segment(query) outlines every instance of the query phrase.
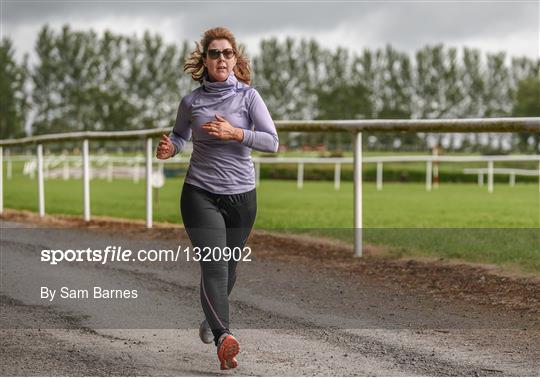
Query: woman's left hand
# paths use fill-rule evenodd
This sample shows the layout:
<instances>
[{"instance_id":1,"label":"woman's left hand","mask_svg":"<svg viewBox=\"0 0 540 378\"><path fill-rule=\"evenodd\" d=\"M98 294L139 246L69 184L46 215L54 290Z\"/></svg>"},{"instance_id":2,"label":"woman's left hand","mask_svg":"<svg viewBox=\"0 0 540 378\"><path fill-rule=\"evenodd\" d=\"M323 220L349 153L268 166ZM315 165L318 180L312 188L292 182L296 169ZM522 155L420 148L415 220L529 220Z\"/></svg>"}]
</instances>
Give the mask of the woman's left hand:
<instances>
[{"instance_id":1,"label":"woman's left hand","mask_svg":"<svg viewBox=\"0 0 540 378\"><path fill-rule=\"evenodd\" d=\"M211 135L223 140L235 140L239 142L243 141L243 133L242 129L233 127L226 119L217 114L215 114L216 120L207 122L201 126L206 131Z\"/></svg>"}]
</instances>

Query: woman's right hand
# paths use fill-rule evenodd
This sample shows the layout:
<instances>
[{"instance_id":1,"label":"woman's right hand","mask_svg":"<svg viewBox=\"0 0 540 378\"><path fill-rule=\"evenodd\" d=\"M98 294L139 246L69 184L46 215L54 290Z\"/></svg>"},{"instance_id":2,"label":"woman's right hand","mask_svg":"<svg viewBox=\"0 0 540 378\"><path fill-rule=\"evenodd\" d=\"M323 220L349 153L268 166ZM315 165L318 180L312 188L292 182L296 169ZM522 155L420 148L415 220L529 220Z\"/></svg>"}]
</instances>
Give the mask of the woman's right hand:
<instances>
[{"instance_id":1,"label":"woman's right hand","mask_svg":"<svg viewBox=\"0 0 540 378\"><path fill-rule=\"evenodd\" d=\"M167 135L163 134L165 135L162 135L161 139L157 147L156 156L159 159L165 160L173 156L175 152L175 147Z\"/></svg>"}]
</instances>

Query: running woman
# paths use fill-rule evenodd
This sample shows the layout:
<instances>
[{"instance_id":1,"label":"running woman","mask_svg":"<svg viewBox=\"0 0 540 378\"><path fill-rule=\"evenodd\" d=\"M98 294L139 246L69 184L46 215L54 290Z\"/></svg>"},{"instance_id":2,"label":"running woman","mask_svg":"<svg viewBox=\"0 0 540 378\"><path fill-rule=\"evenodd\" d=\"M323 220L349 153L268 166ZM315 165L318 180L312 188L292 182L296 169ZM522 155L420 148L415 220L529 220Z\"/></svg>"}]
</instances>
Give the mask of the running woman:
<instances>
[{"instance_id":1,"label":"running woman","mask_svg":"<svg viewBox=\"0 0 540 378\"><path fill-rule=\"evenodd\" d=\"M227 28L217 27L206 31L183 67L201 85L181 99L174 128L169 136L163 135L157 148L156 156L160 159L168 159L182 151L187 141L192 139L193 148L180 199L180 208L185 228L194 247L208 247L222 251L228 246L228 251L243 250L254 223L257 209L255 183L255 171L251 156L252 149L267 152L277 152L279 141L275 126L267 107L257 90L251 86L251 71L247 57L238 49L234 35ZM235 284L237 259L224 259L221 252L221 259L209 256L212 261L199 260L201 269L200 298L205 317L199 329L201 340L206 343L215 343L221 370L238 367L236 356L240 350L239 344L229 328L229 296Z\"/></svg>"}]
</instances>

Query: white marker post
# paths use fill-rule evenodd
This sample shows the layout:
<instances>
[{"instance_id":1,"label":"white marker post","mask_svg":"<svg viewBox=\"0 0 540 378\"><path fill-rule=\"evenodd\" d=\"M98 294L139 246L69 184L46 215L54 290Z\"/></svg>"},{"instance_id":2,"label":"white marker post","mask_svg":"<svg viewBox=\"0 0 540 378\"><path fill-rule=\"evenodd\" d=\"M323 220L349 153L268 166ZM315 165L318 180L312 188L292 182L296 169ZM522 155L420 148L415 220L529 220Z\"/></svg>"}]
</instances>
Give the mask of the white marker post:
<instances>
[{"instance_id":1,"label":"white marker post","mask_svg":"<svg viewBox=\"0 0 540 378\"><path fill-rule=\"evenodd\" d=\"M146 141L146 228L152 228L152 210L153 212L152 203L152 152L153 154L152 147L152 138L147 138Z\"/></svg>"},{"instance_id":2,"label":"white marker post","mask_svg":"<svg viewBox=\"0 0 540 378\"><path fill-rule=\"evenodd\" d=\"M488 192L491 193L493 192L493 183L494 169L494 165L493 160L489 160L488 163Z\"/></svg>"},{"instance_id":3,"label":"white marker post","mask_svg":"<svg viewBox=\"0 0 540 378\"><path fill-rule=\"evenodd\" d=\"M302 189L303 185L304 167L304 163L303 162L299 162L298 164L297 179L297 187L298 189Z\"/></svg>"},{"instance_id":4,"label":"white marker post","mask_svg":"<svg viewBox=\"0 0 540 378\"><path fill-rule=\"evenodd\" d=\"M378 163L377 161L377 170L376 183L376 187L378 191L381 191L383 187L383 163L379 161Z\"/></svg>"},{"instance_id":5,"label":"white marker post","mask_svg":"<svg viewBox=\"0 0 540 378\"><path fill-rule=\"evenodd\" d=\"M90 221L91 216L90 209L90 179L89 156L89 143L88 139L83 139L83 152L82 156L83 164L83 207L84 219L86 222Z\"/></svg>"},{"instance_id":6,"label":"white marker post","mask_svg":"<svg viewBox=\"0 0 540 378\"><path fill-rule=\"evenodd\" d=\"M427 161L426 164L426 189L428 192L431 191L432 187L432 161Z\"/></svg>"},{"instance_id":7,"label":"white marker post","mask_svg":"<svg viewBox=\"0 0 540 378\"><path fill-rule=\"evenodd\" d=\"M355 140L354 159L354 227L355 231L354 246L354 257L362 257L362 132L357 132Z\"/></svg>"},{"instance_id":8,"label":"white marker post","mask_svg":"<svg viewBox=\"0 0 540 378\"><path fill-rule=\"evenodd\" d=\"M37 149L37 159L38 181L38 200L39 216L41 217L45 216L44 182L43 167L43 148L42 144L38 144Z\"/></svg>"},{"instance_id":9,"label":"white marker post","mask_svg":"<svg viewBox=\"0 0 540 378\"><path fill-rule=\"evenodd\" d=\"M341 167L341 163L337 163L335 164L334 181L334 186L335 190L339 190L340 189L340 185Z\"/></svg>"}]
</instances>

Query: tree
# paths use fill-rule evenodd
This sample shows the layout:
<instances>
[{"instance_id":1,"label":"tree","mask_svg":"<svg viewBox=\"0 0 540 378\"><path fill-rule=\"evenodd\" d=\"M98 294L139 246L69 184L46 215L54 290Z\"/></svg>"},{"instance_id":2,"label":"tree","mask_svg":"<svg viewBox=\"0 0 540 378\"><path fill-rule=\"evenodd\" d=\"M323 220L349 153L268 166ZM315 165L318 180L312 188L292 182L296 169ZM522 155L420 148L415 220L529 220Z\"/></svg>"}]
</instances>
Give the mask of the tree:
<instances>
[{"instance_id":1,"label":"tree","mask_svg":"<svg viewBox=\"0 0 540 378\"><path fill-rule=\"evenodd\" d=\"M31 76L33 84L32 100L35 116L32 125L32 134L44 134L65 131L64 127L55 122L60 117L59 112L61 96L60 95L60 83L58 80L58 72L59 67L54 34L46 24L39 32L35 47L38 62L33 68Z\"/></svg>"},{"instance_id":2,"label":"tree","mask_svg":"<svg viewBox=\"0 0 540 378\"><path fill-rule=\"evenodd\" d=\"M462 59L458 59L456 49L437 45L424 47L412 56L398 51L389 45L374 51L365 49L358 57L342 46L333 51L323 48L314 40L296 40L289 38L281 42L274 38L261 41L261 53L252 59L253 76L252 84L262 95L274 119L390 119L495 117L509 115L537 114L534 102L539 98L536 91L538 81L540 62L525 58L513 58L509 67L505 62L505 54L488 54L483 61L480 50L464 48ZM181 70L190 50L186 40L178 47L165 44L160 36L145 32L143 37L115 35L107 31L100 37L92 31L73 31L66 25L56 34L46 25L40 31L36 43L37 63L32 70L34 117L32 128L36 134L80 130L120 130L172 126L180 98L199 85ZM12 48L4 46L2 82L2 134L7 135L7 126L21 131L25 116L23 72L14 69ZM370 144L376 148L392 149L397 138L403 148L416 148L433 136L425 133L423 141L412 133L378 133ZM299 137L305 141L341 147L342 143L351 143L351 136L345 133L308 133ZM484 134L469 134L467 148L473 149L486 139ZM522 134L516 144L525 149L531 136ZM490 134L489 138L502 146L500 134Z\"/></svg>"},{"instance_id":3,"label":"tree","mask_svg":"<svg viewBox=\"0 0 540 378\"><path fill-rule=\"evenodd\" d=\"M538 75L535 77L531 77L521 80L519 83L516 96L516 100L511 114L516 117L540 117L540 78ZM540 152L540 135L537 133L524 133L518 133L518 148L523 152L530 150Z\"/></svg>"},{"instance_id":4,"label":"tree","mask_svg":"<svg viewBox=\"0 0 540 378\"><path fill-rule=\"evenodd\" d=\"M24 137L25 133L24 129L26 117L26 111L28 107L28 96L25 86L27 80L28 72L27 64L28 56L25 55L21 64L17 64L14 57L14 51L12 42L9 38L5 38L1 41L0 48L0 139Z\"/></svg>"}]
</instances>

